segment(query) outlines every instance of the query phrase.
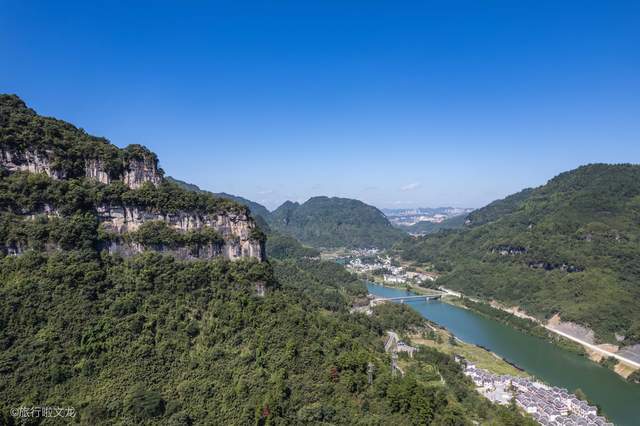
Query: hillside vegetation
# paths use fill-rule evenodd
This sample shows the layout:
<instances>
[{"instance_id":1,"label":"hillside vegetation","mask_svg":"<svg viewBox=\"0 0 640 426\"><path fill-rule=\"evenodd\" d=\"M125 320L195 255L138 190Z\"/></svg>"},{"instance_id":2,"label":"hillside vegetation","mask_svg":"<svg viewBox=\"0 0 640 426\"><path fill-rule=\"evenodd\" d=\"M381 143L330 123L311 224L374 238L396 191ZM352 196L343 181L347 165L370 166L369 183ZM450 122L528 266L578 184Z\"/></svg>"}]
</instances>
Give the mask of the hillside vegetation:
<instances>
[{"instance_id":1,"label":"hillside vegetation","mask_svg":"<svg viewBox=\"0 0 640 426\"><path fill-rule=\"evenodd\" d=\"M473 425L483 423L517 426L529 421L512 408L494 406L474 391L460 364L439 351L425 349L416 360L416 371L392 378L389 357L383 350L382 336L389 327L420 327L420 318L398 319L407 313L402 307L387 307L370 317L348 312L353 300L367 294L363 283L336 264L311 258L318 252L296 244L289 236L271 249L275 258L271 263L248 257L181 260L147 249L147 246L219 242L220 235L205 225L198 232L178 232L164 221L151 220L124 236L133 239L145 248L141 253L124 256L107 250L112 236L100 226L96 206L101 204L133 204L149 211L246 212L237 202L190 190L164 180L157 185L147 181L139 189L126 186L119 180L104 185L83 175L80 165L94 152L127 155L65 122L35 117L16 97L2 97L1 125L8 127L7 108L17 108L9 128L2 128L0 146L21 155L21 149L41 149L62 173L57 179L45 173L0 170L0 425L40 424L40 418L24 423L10 414L16 407L73 407L79 424L131 425L300 425L300 424L388 425L393 424ZM421 371L437 372L445 382L425 383ZM117 169L124 160L119 157L113 163Z\"/></svg>"},{"instance_id":2,"label":"hillside vegetation","mask_svg":"<svg viewBox=\"0 0 640 426\"><path fill-rule=\"evenodd\" d=\"M46 154L56 174L66 178L80 178L85 175L87 158L99 161L110 178L117 180L123 173L129 160L147 160L153 165L157 164L157 155L140 145L134 144L121 149L110 143L106 138L89 135L84 130L64 121L39 115L25 104L19 97L14 95L0 94L0 152L17 153L23 154L28 151L40 154ZM161 169L157 171L162 176Z\"/></svg>"},{"instance_id":3,"label":"hillside vegetation","mask_svg":"<svg viewBox=\"0 0 640 426\"><path fill-rule=\"evenodd\" d=\"M236 202L247 207L251 212L252 216L256 219L262 228L268 218L270 214L267 208L260 204L239 196L225 193L214 193L203 190L195 184L188 183L172 177L167 177L164 179L190 191L201 193L206 193L219 198L228 199Z\"/></svg>"},{"instance_id":4,"label":"hillside vegetation","mask_svg":"<svg viewBox=\"0 0 640 426\"><path fill-rule=\"evenodd\" d=\"M442 353L426 351L422 362L438 370L447 381L447 386L424 386L411 375L393 380L379 336L388 325L373 318L349 315L341 299L310 299L304 294L315 288L318 296L326 294L323 275L290 265L276 268L275 277L267 264L253 261L179 262L170 257L149 253L126 260L110 257L95 257L86 252L72 252L49 256L34 252L22 256L0 259L0 322L0 410L7 425L11 420L8 408L23 405L75 406L80 422L95 424L318 424L470 424L471 420L494 420L496 424L518 424L523 419L507 409L494 407L475 393L456 362ZM268 282L271 290L263 299L255 296L252 288L257 279ZM370 361L376 368L372 385L367 382L367 366Z\"/></svg>"},{"instance_id":5,"label":"hillside vegetation","mask_svg":"<svg viewBox=\"0 0 640 426\"><path fill-rule=\"evenodd\" d=\"M302 204L287 201L271 213L260 204L239 196L222 193L210 193L201 189L197 186L169 177L168 181L176 184L185 189L201 193L207 193L234 201L247 207L258 224L268 234L272 234L282 243L284 236L292 237L306 245L317 248L335 248L339 247L356 248L367 248L371 247L388 248L406 236L404 232L393 227L381 211L358 200L325 196L314 197Z\"/></svg>"},{"instance_id":6,"label":"hillside vegetation","mask_svg":"<svg viewBox=\"0 0 640 426\"><path fill-rule=\"evenodd\" d=\"M270 227L281 232L289 234L304 243L316 247L333 248L337 247L360 248L372 247L387 248L404 237L405 233L393 227L381 211L360 201L351 199L332 197L314 197L302 204L291 202L287 202L271 213L269 220Z\"/></svg>"},{"instance_id":7,"label":"hillside vegetation","mask_svg":"<svg viewBox=\"0 0 640 426\"><path fill-rule=\"evenodd\" d=\"M521 306L541 318L548 318L559 312L563 320L584 324L596 331L597 338L615 343L615 336L624 337L623 344L634 344L640 341L640 262L640 166L626 164L616 165L594 164L561 174L539 188L525 190L468 214L470 224L459 230L445 231L421 238L405 241L397 246L398 253L407 260L432 264L443 274L438 283L466 293Z\"/></svg>"}]
</instances>

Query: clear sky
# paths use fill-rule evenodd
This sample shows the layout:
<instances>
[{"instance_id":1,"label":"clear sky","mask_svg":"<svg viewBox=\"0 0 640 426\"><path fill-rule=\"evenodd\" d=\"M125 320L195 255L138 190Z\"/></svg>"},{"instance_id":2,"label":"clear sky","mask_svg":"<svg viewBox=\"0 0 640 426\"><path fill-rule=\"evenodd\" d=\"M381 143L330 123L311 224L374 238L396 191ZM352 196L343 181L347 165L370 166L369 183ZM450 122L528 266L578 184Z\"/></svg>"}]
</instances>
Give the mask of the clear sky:
<instances>
[{"instance_id":1,"label":"clear sky","mask_svg":"<svg viewBox=\"0 0 640 426\"><path fill-rule=\"evenodd\" d=\"M65 119L118 145L141 143L156 151L167 174L212 190L239 194L273 208L286 199L302 201L315 194L357 198L380 207L438 206L445 205L478 207L528 186L540 185L558 173L591 162L640 162L640 1L377 1L304 1L226 2L0 1L0 92L16 93L40 113Z\"/></svg>"}]
</instances>

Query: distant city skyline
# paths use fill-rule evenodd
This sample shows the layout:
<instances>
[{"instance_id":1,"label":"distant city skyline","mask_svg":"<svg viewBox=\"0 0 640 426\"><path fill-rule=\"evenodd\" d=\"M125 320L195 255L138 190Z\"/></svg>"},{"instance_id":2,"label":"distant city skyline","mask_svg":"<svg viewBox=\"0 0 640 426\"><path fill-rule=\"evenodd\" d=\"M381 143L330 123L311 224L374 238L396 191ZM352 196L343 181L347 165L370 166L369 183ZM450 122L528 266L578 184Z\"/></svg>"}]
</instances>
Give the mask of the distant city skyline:
<instances>
[{"instance_id":1,"label":"distant city skyline","mask_svg":"<svg viewBox=\"0 0 640 426\"><path fill-rule=\"evenodd\" d=\"M316 195L356 198L380 208L479 207L527 187L538 186L560 173L591 162L640 163L640 2L462 2L380 2L363 7L361 2L300 2L176 5L160 2L127 4L83 2L4 2L0 22L0 44L4 59L0 72L0 93L15 93L40 113L68 121L120 146L139 142L157 153L166 174L209 190L239 195L274 209L286 200L302 202Z\"/></svg>"}]
</instances>

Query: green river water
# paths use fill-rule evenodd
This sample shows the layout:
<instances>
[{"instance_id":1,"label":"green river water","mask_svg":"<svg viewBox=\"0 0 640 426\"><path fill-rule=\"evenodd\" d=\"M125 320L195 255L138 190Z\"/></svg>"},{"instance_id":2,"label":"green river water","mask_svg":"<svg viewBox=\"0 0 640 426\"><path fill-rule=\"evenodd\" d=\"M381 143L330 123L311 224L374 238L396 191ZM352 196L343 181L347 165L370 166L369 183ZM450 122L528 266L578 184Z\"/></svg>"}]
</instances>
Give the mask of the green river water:
<instances>
[{"instance_id":1,"label":"green river water","mask_svg":"<svg viewBox=\"0 0 640 426\"><path fill-rule=\"evenodd\" d=\"M590 400L601 407L605 415L617 425L630 426L640 425L640 385L629 383L609 369L600 366L586 358L560 348L541 339L525 334L496 321L459 307L439 301L407 303L423 316L444 327L464 341L485 347L523 369L543 382L573 391L578 388L582 389ZM368 288L371 294L386 297L397 297L413 294L404 290L388 288L369 283Z\"/></svg>"}]
</instances>

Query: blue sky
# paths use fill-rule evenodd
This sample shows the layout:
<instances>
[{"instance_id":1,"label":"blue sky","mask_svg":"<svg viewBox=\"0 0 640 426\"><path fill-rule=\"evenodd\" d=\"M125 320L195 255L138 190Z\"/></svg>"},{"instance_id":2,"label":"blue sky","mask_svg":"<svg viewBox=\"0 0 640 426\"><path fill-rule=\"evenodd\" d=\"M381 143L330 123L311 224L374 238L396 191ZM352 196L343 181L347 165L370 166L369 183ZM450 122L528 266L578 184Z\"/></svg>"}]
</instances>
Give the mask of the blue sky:
<instances>
[{"instance_id":1,"label":"blue sky","mask_svg":"<svg viewBox=\"0 0 640 426\"><path fill-rule=\"evenodd\" d=\"M315 194L357 198L380 207L399 207L448 205L478 207L528 186L539 185L558 173L591 162L640 162L640 1L394 1L150 2L41 2L0 0L0 92L16 93L40 113L65 119L120 146L139 142L157 152L166 173L208 189L238 194L274 208L286 199L302 201Z\"/></svg>"}]
</instances>

